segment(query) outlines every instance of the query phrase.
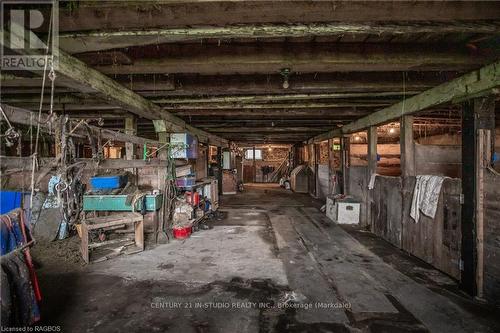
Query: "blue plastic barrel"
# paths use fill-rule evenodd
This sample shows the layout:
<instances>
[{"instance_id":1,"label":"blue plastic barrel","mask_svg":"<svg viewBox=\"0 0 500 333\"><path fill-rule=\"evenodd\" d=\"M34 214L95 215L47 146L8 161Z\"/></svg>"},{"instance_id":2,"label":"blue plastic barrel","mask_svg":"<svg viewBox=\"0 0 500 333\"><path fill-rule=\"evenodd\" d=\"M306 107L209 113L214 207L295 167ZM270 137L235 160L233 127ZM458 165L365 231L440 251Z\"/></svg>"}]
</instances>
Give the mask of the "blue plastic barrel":
<instances>
[{"instance_id":1,"label":"blue plastic barrel","mask_svg":"<svg viewBox=\"0 0 500 333\"><path fill-rule=\"evenodd\" d=\"M5 214L17 208L21 207L22 197L22 192L14 191L0 191L0 214Z\"/></svg>"}]
</instances>

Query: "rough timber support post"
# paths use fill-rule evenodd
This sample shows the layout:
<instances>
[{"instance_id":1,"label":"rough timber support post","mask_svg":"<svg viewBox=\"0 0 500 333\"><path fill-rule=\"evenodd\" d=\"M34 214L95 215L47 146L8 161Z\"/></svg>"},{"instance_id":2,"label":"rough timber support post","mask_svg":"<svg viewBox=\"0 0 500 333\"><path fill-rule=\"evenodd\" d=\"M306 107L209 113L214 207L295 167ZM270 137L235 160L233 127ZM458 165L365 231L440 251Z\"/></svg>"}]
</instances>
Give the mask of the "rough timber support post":
<instances>
[{"instance_id":1,"label":"rough timber support post","mask_svg":"<svg viewBox=\"0 0 500 333\"><path fill-rule=\"evenodd\" d=\"M495 125L495 100L493 96L489 96L468 101L463 104L462 147L462 190L464 198L462 209L461 230L462 235L461 250L461 287L470 294L481 298L483 294L483 243L484 239L483 226L484 219L483 214L484 183L483 174L485 168L491 164L492 135Z\"/></svg>"},{"instance_id":2,"label":"rough timber support post","mask_svg":"<svg viewBox=\"0 0 500 333\"><path fill-rule=\"evenodd\" d=\"M414 183L413 179L416 175L415 162L415 147L413 130L414 116L403 116L400 120L400 162L402 182L402 189L403 209L402 216L401 235L405 235L404 231L406 223L413 223L410 216L411 204L413 193L413 188L412 184ZM403 241L400 237L399 241L401 246Z\"/></svg>"},{"instance_id":3,"label":"rough timber support post","mask_svg":"<svg viewBox=\"0 0 500 333\"><path fill-rule=\"evenodd\" d=\"M316 143L311 145L313 157L313 161L314 179L314 188L313 192L311 192L315 198L318 198L319 192L318 194L319 182L318 172L319 168L319 156L320 156L319 152L320 148L320 143Z\"/></svg>"},{"instance_id":4,"label":"rough timber support post","mask_svg":"<svg viewBox=\"0 0 500 333\"><path fill-rule=\"evenodd\" d=\"M334 191L334 187L333 178L335 174L334 164L334 160L333 145L334 139L328 139L327 142L328 142L327 146L328 150L328 174L329 178L328 183L328 195L332 195Z\"/></svg>"},{"instance_id":5,"label":"rough timber support post","mask_svg":"<svg viewBox=\"0 0 500 333\"><path fill-rule=\"evenodd\" d=\"M132 116L125 118L125 134L130 135L134 135L134 137L137 133L137 121L136 117ZM125 159L128 160L132 160L136 158L136 148L138 147L131 142L125 142ZM137 169L133 168L129 168L131 169L126 169L126 170L131 172L137 176Z\"/></svg>"},{"instance_id":6,"label":"rough timber support post","mask_svg":"<svg viewBox=\"0 0 500 333\"><path fill-rule=\"evenodd\" d=\"M158 135L158 141L163 144L169 142L170 131L170 127L169 127L167 122L162 120L153 120L153 122L155 130ZM167 160L168 149L164 148L160 150L158 154L158 158L162 160Z\"/></svg>"},{"instance_id":7,"label":"rough timber support post","mask_svg":"<svg viewBox=\"0 0 500 333\"><path fill-rule=\"evenodd\" d=\"M137 133L137 121L136 117L132 116L130 117L126 117L125 120L125 133L129 135L136 135ZM131 160L136 158L136 151L135 146L134 144L130 142L126 142L125 145L126 154L126 158L127 160Z\"/></svg>"},{"instance_id":8,"label":"rough timber support post","mask_svg":"<svg viewBox=\"0 0 500 333\"><path fill-rule=\"evenodd\" d=\"M413 130L414 116L404 116L401 118L400 129L400 136L401 158L401 171L403 177L410 177L416 175L415 164L415 146L413 134Z\"/></svg>"},{"instance_id":9,"label":"rough timber support post","mask_svg":"<svg viewBox=\"0 0 500 333\"><path fill-rule=\"evenodd\" d=\"M218 146L217 149L217 157L218 175L217 173L218 187L219 195L222 195L223 193L223 173L222 166L223 168L222 151L222 147Z\"/></svg>"},{"instance_id":10,"label":"rough timber support post","mask_svg":"<svg viewBox=\"0 0 500 333\"><path fill-rule=\"evenodd\" d=\"M256 183L257 178L256 165L256 161L255 154L256 150L254 145L252 148L252 154L253 158L252 162L253 174L253 182Z\"/></svg>"},{"instance_id":11,"label":"rough timber support post","mask_svg":"<svg viewBox=\"0 0 500 333\"><path fill-rule=\"evenodd\" d=\"M372 175L376 174L377 170L377 138L378 140L377 126L370 126L367 131L368 145L368 151L367 156L368 164L367 175L367 179L366 184L369 186ZM373 190L367 189L366 210L366 220L365 222L367 227L369 226L373 229L372 222L372 210Z\"/></svg>"},{"instance_id":12,"label":"rough timber support post","mask_svg":"<svg viewBox=\"0 0 500 333\"><path fill-rule=\"evenodd\" d=\"M163 162L163 167L158 168L158 185L159 189L163 191L166 186L166 172L168 156L168 149L164 146L158 153L158 159ZM169 142L170 136L169 132L167 131L168 127L166 122L162 120L153 120L154 127L158 135L158 140L160 143L160 145L164 145L164 144Z\"/></svg>"},{"instance_id":13,"label":"rough timber support post","mask_svg":"<svg viewBox=\"0 0 500 333\"><path fill-rule=\"evenodd\" d=\"M343 184L342 186L343 190L343 194L348 194L349 192L349 175L350 151L350 137L348 136L342 136L341 138L342 162L342 174Z\"/></svg>"}]
</instances>

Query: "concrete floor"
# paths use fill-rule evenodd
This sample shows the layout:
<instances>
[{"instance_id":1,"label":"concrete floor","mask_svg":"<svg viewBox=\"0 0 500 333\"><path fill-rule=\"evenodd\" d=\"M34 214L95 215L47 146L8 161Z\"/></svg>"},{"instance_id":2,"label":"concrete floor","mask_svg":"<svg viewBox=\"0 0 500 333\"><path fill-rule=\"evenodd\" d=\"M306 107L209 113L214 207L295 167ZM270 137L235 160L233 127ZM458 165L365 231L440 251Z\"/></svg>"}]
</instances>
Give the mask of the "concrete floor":
<instances>
[{"instance_id":1,"label":"concrete floor","mask_svg":"<svg viewBox=\"0 0 500 333\"><path fill-rule=\"evenodd\" d=\"M454 281L419 260L410 257L369 233L353 228L344 228L331 224L318 209L322 204L307 195L288 192L274 185L246 185L245 193L223 197L220 211L224 212L224 218L210 222L212 229L194 233L192 237L184 241L175 240L138 254L121 257L84 267L74 257L78 239L67 240L50 251L34 250L44 296L43 324L61 325L64 332L155 332L448 332L500 332L499 312L489 307L474 304L458 290Z\"/></svg>"}]
</instances>

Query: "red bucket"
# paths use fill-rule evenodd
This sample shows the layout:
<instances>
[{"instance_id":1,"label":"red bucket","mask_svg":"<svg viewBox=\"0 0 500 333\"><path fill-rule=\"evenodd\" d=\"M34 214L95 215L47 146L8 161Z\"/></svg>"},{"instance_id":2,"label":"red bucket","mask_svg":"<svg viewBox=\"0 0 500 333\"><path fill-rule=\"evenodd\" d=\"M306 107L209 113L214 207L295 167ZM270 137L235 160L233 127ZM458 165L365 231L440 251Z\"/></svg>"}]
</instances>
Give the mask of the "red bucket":
<instances>
[{"instance_id":1,"label":"red bucket","mask_svg":"<svg viewBox=\"0 0 500 333\"><path fill-rule=\"evenodd\" d=\"M192 227L190 226L188 227L174 227L173 230L173 234L174 238L179 239L185 239L187 238L191 235L192 231Z\"/></svg>"}]
</instances>

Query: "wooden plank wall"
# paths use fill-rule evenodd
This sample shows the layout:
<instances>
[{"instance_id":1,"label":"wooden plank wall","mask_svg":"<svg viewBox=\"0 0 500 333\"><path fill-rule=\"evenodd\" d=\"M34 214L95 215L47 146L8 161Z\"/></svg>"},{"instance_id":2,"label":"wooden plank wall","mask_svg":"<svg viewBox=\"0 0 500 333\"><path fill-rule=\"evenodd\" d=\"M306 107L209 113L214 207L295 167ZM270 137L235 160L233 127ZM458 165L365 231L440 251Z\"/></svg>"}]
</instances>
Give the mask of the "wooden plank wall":
<instances>
[{"instance_id":1,"label":"wooden plank wall","mask_svg":"<svg viewBox=\"0 0 500 333\"><path fill-rule=\"evenodd\" d=\"M316 197L316 165L317 161L315 149L314 144L310 144L306 146L308 159L307 163L308 167L308 190L310 195L314 197Z\"/></svg>"},{"instance_id":2,"label":"wooden plank wall","mask_svg":"<svg viewBox=\"0 0 500 333\"><path fill-rule=\"evenodd\" d=\"M402 249L427 262L440 270L457 279L460 278L459 262L460 258L461 238L460 228L461 214L460 194L461 194L461 179L446 179L443 184L435 219L422 215L417 224L411 217L407 216L402 220L407 222L403 225L402 240ZM413 188L417 178L412 177L411 182Z\"/></svg>"},{"instance_id":3,"label":"wooden plank wall","mask_svg":"<svg viewBox=\"0 0 500 333\"><path fill-rule=\"evenodd\" d=\"M484 233L485 237L484 250L484 297L491 302L500 305L500 174L486 169L485 173L484 220Z\"/></svg>"},{"instance_id":4,"label":"wooden plank wall","mask_svg":"<svg viewBox=\"0 0 500 333\"><path fill-rule=\"evenodd\" d=\"M318 167L318 172L317 176L318 176L317 197L324 200L329 193L329 169L328 165L319 164Z\"/></svg>"},{"instance_id":5,"label":"wooden plank wall","mask_svg":"<svg viewBox=\"0 0 500 333\"><path fill-rule=\"evenodd\" d=\"M396 246L401 248L402 217L403 211L402 180L401 177L396 177L378 176L376 179L373 191L373 200L370 204L372 209L371 220L372 229L374 233Z\"/></svg>"},{"instance_id":6,"label":"wooden plank wall","mask_svg":"<svg viewBox=\"0 0 500 333\"><path fill-rule=\"evenodd\" d=\"M366 226L366 207L365 207L367 200L367 178L368 166L352 166L351 164L347 171L349 173L348 177L349 187L349 192L348 194L353 196L361 202L360 220L361 226Z\"/></svg>"},{"instance_id":7,"label":"wooden plank wall","mask_svg":"<svg viewBox=\"0 0 500 333\"><path fill-rule=\"evenodd\" d=\"M415 143L415 161L417 174L426 175L440 175L455 178L460 178L462 165L461 156L461 146L447 145L422 145Z\"/></svg>"},{"instance_id":8,"label":"wooden plank wall","mask_svg":"<svg viewBox=\"0 0 500 333\"><path fill-rule=\"evenodd\" d=\"M461 239L460 229L461 211L460 199L461 189L460 171L461 167L461 149L457 146L425 145L416 144L416 168L417 174L431 174L452 177L444 182L435 220L423 215L417 224L408 216L404 216L403 210L404 204L411 205L412 195L404 199L402 191L402 177L377 176L373 193L373 200L366 204L371 206L373 212L370 223L362 223L362 225L370 224L374 233L396 246L425 261L442 271L457 279L460 278L459 266ZM367 193L367 186L366 167L360 166L350 166L348 170L349 174L349 194L354 196L366 203ZM414 187L416 178L411 176L408 180L412 190ZM365 217L364 211L366 207L362 204L362 221Z\"/></svg>"},{"instance_id":9,"label":"wooden plank wall","mask_svg":"<svg viewBox=\"0 0 500 333\"><path fill-rule=\"evenodd\" d=\"M207 161L208 147L206 146L199 145L198 148L198 158L197 158L195 163L196 179L199 180L207 177Z\"/></svg>"},{"instance_id":10,"label":"wooden plank wall","mask_svg":"<svg viewBox=\"0 0 500 333\"><path fill-rule=\"evenodd\" d=\"M403 200L411 200L411 197L403 199L402 192L402 179L398 177L392 177L378 176L375 183L372 207L374 213L371 221L374 233L396 246L434 266L438 269L457 279L460 278L459 266L461 237L460 230L460 221L461 207L460 203L461 183L460 179L446 179L443 185L435 219L422 215L418 224L410 216L403 217ZM411 188L415 187L416 177L410 177Z\"/></svg>"}]
</instances>

